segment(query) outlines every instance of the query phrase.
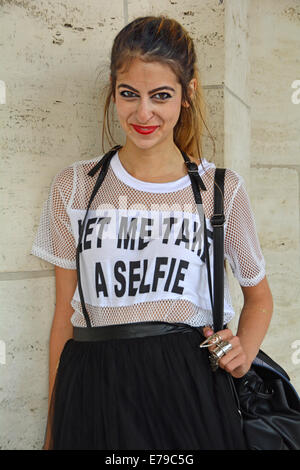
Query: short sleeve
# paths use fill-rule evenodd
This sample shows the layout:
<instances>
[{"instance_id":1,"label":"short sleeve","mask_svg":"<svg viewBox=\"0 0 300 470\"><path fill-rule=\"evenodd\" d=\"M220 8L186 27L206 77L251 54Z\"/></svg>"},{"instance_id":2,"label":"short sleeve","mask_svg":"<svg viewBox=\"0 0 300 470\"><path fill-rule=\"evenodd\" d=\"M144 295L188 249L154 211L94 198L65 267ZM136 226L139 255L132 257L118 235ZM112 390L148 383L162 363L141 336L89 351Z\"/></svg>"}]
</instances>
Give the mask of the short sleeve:
<instances>
[{"instance_id":1,"label":"short sleeve","mask_svg":"<svg viewBox=\"0 0 300 470\"><path fill-rule=\"evenodd\" d=\"M74 180L74 168L68 167L55 176L52 182L48 198L45 202L42 211L39 224L33 245L30 253L53 264L66 269L76 269L76 244L67 210L72 195Z\"/></svg>"},{"instance_id":2,"label":"short sleeve","mask_svg":"<svg viewBox=\"0 0 300 470\"><path fill-rule=\"evenodd\" d=\"M224 254L230 265L234 275L242 286L256 286L265 276L265 262L260 245L258 237L254 218L250 202L243 179L239 176L239 183L235 192L233 198L226 222L225 231L225 239Z\"/></svg>"}]
</instances>

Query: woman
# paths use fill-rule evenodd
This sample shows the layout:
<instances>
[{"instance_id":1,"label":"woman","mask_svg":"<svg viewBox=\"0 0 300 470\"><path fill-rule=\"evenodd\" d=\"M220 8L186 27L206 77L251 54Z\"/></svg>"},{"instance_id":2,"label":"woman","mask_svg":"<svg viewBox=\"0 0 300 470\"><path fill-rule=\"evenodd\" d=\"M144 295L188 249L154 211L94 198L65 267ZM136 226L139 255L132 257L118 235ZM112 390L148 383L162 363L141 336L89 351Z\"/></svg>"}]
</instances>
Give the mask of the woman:
<instances>
[{"instance_id":1,"label":"woman","mask_svg":"<svg viewBox=\"0 0 300 470\"><path fill-rule=\"evenodd\" d=\"M105 106L103 133L110 134L109 107L113 100L120 124L126 135L126 144L112 150L100 169L99 158L75 163L55 176L44 210L32 253L54 264L56 277L56 304L50 340L49 412L44 449L246 449L239 416L226 375L241 377L248 371L266 333L272 314L272 298L265 273L265 267L247 194L241 177L231 169L226 171L224 205L225 217L225 256L240 283L244 296L244 303L236 335L228 327L218 332L221 339L228 342L226 353L219 359L217 371L211 370L208 350L198 345L212 334L212 317L203 244L203 224L200 220L183 154L195 163L205 188L201 192L208 233L212 234L209 220L213 213L214 165L201 156L201 137L203 126L203 104L193 42L182 26L171 18L150 16L136 19L121 30L115 38L111 53L110 86ZM224 320L226 324L234 317L225 272ZM97 178L102 180L90 200ZM211 342L209 352L218 347Z\"/></svg>"}]
</instances>

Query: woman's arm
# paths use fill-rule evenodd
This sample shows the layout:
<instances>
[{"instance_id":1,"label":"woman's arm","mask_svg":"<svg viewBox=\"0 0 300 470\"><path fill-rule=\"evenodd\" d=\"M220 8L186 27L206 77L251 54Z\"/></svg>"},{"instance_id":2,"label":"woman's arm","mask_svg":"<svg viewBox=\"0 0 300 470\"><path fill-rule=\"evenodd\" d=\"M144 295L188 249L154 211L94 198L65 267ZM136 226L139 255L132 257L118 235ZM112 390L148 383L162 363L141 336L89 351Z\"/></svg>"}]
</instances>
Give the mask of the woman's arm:
<instances>
[{"instance_id":1,"label":"woman's arm","mask_svg":"<svg viewBox=\"0 0 300 470\"><path fill-rule=\"evenodd\" d=\"M238 378L243 376L250 369L252 362L256 356L269 326L273 311L273 298L266 277L258 285L251 287L241 287L244 297L244 303L238 325L237 334L233 335L232 331L228 329L218 332L223 340L229 341L232 344L233 348L219 360L219 366L223 368L233 376ZM206 337L212 336L213 332L210 327L205 327L203 331ZM213 345L209 350L215 349Z\"/></svg>"},{"instance_id":2,"label":"woman's arm","mask_svg":"<svg viewBox=\"0 0 300 470\"><path fill-rule=\"evenodd\" d=\"M257 286L251 287L241 287L244 295L244 305L239 320L237 332L237 336L239 337L241 344L251 364L257 354L261 344L266 334L272 317L273 309L273 299L266 276Z\"/></svg>"},{"instance_id":3,"label":"woman's arm","mask_svg":"<svg viewBox=\"0 0 300 470\"><path fill-rule=\"evenodd\" d=\"M49 353L49 381L48 410L50 408L52 392L55 381L56 373L60 357L65 344L69 339L73 337L73 327L71 323L71 317L74 311L71 306L71 302L77 283L77 274L76 270L71 270L65 269L55 266L56 288L56 306L50 334ZM51 433L49 422L48 425L46 440L43 450L47 450L49 445L50 431Z\"/></svg>"},{"instance_id":4,"label":"woman's arm","mask_svg":"<svg viewBox=\"0 0 300 470\"><path fill-rule=\"evenodd\" d=\"M73 328L71 322L71 317L74 312L71 306L71 302L77 283L77 274L76 270L71 270L65 269L55 266L56 288L56 306L50 334L49 355L49 400L50 400L58 363L63 348L67 340L73 337Z\"/></svg>"}]
</instances>

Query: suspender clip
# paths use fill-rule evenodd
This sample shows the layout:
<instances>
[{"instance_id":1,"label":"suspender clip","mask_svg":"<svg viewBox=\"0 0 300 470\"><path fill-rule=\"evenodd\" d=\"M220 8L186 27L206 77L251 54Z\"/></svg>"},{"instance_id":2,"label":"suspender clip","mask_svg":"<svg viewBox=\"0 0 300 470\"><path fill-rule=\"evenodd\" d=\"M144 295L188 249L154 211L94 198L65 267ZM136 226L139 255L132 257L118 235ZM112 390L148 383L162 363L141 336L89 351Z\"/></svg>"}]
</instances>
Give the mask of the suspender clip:
<instances>
[{"instance_id":1,"label":"suspender clip","mask_svg":"<svg viewBox=\"0 0 300 470\"><path fill-rule=\"evenodd\" d=\"M185 163L187 166L188 172L194 173L198 173L199 172L197 164L194 162L189 161L185 161Z\"/></svg>"}]
</instances>

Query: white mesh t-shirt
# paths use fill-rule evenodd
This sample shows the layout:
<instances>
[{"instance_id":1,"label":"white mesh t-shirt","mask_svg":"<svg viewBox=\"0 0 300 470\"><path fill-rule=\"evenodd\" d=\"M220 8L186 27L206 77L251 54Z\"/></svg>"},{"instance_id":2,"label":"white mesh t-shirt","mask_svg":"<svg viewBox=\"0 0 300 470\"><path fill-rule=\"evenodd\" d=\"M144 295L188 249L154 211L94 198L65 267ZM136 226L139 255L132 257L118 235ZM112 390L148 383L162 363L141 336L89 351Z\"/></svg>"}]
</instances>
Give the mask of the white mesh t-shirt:
<instances>
[{"instance_id":1,"label":"white mesh t-shirt","mask_svg":"<svg viewBox=\"0 0 300 470\"><path fill-rule=\"evenodd\" d=\"M203 232L188 174L175 181L164 183L145 182L137 179L128 173L122 165L117 151L112 158L105 178L90 208L82 241L80 259L81 279L85 302L92 326L148 321L182 322L196 327L213 323L204 254ZM88 173L101 157L77 162L59 172L54 178L48 198L43 207L39 225L31 253L53 264L66 269L76 269L76 249L79 231L98 173L92 178ZM242 177L232 170L227 169L224 188L224 211L226 220L224 228L225 240L224 254L241 286L255 286L265 277L265 266L248 197ZM208 233L210 266L213 266L212 227L209 219L213 215L214 179L215 165L204 159L198 168L207 190L201 192ZM77 287L71 302L74 312L71 319L73 326L86 327ZM224 322L228 323L234 315L225 268Z\"/></svg>"}]
</instances>

